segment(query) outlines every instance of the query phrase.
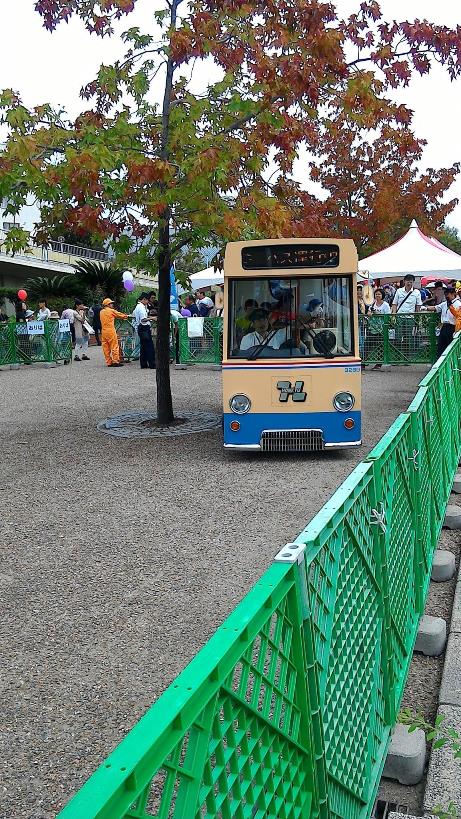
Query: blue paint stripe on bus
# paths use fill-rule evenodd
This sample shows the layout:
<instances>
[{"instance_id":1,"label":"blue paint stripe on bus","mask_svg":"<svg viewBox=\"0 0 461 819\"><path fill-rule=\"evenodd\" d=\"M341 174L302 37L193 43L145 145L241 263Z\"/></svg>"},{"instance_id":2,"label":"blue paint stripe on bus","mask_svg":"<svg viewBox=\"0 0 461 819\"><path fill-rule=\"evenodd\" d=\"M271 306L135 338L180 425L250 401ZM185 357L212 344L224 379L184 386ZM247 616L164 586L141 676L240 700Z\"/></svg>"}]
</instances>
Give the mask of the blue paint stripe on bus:
<instances>
[{"instance_id":1,"label":"blue paint stripe on bus","mask_svg":"<svg viewBox=\"0 0 461 819\"><path fill-rule=\"evenodd\" d=\"M326 444L352 443L361 441L361 411L353 411L346 413L334 412L284 413L249 413L245 415L238 415L231 413L224 413L224 444L249 445L259 444L262 431L300 429L322 429ZM356 426L350 431L343 426L346 418L352 418ZM240 429L234 433L230 428L230 422L236 420L240 422Z\"/></svg>"}]
</instances>

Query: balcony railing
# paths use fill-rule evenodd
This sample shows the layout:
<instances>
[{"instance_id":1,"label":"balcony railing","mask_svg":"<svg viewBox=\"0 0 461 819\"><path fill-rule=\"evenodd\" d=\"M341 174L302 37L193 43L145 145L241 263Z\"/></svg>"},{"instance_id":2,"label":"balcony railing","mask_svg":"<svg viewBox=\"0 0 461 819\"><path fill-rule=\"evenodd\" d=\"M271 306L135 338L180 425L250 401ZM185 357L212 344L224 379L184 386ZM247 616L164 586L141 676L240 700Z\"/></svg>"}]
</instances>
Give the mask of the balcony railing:
<instances>
[{"instance_id":1,"label":"balcony railing","mask_svg":"<svg viewBox=\"0 0 461 819\"><path fill-rule=\"evenodd\" d=\"M106 262L110 259L108 252L97 250L87 247L69 244L58 240L51 240L47 247L42 246L38 247L32 244L26 249L15 254L15 258L35 259L47 262L71 265L82 259L95 261ZM6 256L10 256L13 254L5 252L4 241L8 232L0 229L0 254Z\"/></svg>"}]
</instances>

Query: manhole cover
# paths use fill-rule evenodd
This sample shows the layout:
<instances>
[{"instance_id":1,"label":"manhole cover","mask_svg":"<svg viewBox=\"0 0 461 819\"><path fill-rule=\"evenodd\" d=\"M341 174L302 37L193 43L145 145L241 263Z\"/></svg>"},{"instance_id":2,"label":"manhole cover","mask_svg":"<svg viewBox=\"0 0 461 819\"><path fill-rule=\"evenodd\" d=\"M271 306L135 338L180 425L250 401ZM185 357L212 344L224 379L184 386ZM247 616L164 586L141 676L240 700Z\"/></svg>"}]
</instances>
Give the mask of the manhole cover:
<instances>
[{"instance_id":1,"label":"manhole cover","mask_svg":"<svg viewBox=\"0 0 461 819\"><path fill-rule=\"evenodd\" d=\"M178 436L197 433L214 429L220 426L222 422L222 415L204 412L182 412L178 414L183 422L172 426L162 427L150 426L148 422L155 422L157 418L156 413L136 411L137 412L125 412L97 423L98 430L115 437L132 438L163 437Z\"/></svg>"}]
</instances>

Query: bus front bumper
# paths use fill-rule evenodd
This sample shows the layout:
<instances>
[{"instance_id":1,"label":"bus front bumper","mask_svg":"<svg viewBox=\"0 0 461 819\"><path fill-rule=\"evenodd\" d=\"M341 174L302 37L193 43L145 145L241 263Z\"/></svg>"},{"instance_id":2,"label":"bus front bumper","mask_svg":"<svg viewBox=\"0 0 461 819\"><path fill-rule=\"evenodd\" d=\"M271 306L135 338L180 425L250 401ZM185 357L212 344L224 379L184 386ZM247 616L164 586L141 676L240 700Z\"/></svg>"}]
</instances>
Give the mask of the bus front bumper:
<instances>
[{"instance_id":1,"label":"bus front bumper","mask_svg":"<svg viewBox=\"0 0 461 819\"><path fill-rule=\"evenodd\" d=\"M348 413L333 412L284 414L280 413L250 413L239 416L233 413L225 413L223 421L224 435L224 447L230 449L274 451L318 451L326 449L352 447L361 445L361 412L356 410ZM231 428L231 423L237 421L240 427L236 430ZM353 422L352 428L347 427Z\"/></svg>"}]
</instances>

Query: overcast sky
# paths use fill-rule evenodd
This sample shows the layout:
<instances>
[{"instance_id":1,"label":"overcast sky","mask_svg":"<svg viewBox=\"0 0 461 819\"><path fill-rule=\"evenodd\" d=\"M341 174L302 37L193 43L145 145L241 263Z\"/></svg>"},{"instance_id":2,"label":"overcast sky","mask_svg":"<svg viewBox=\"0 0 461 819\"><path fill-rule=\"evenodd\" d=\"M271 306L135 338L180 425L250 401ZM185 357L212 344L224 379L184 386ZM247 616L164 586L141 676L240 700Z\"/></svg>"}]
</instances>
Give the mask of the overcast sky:
<instances>
[{"instance_id":1,"label":"overcast sky","mask_svg":"<svg viewBox=\"0 0 461 819\"><path fill-rule=\"evenodd\" d=\"M39 15L33 10L34 0L16 0L0 4L0 31L2 35L2 46L0 50L0 88L11 87L20 92L26 104L31 105L46 102L62 106L74 116L80 108L79 91L81 86L93 78L101 62L109 63L123 52L123 46L118 37L100 39L87 33L81 23L75 19L69 24L63 24L52 35L43 29ZM424 167L447 166L460 159L459 112L461 81L451 83L446 73L437 65L428 77L416 77L407 89L399 90L397 97L414 111L414 128L417 135L426 139L428 143L423 160ZM408 19L425 18L433 22L454 26L459 22L459 6L451 0L441 0L435 5L432 0L381 0L381 6L386 18ZM155 0L139 0L137 11L119 24L117 33L136 23L143 30L150 30L151 11L160 4ZM336 4L339 14L346 14L359 8L359 0L337 0ZM461 230L461 203L447 220ZM461 199L461 179L453 185L450 194Z\"/></svg>"}]
</instances>

